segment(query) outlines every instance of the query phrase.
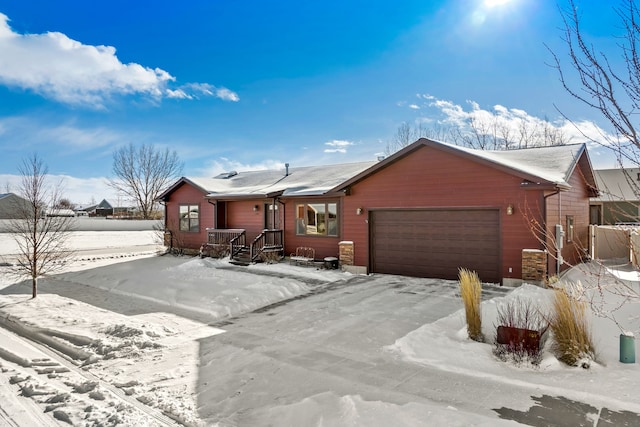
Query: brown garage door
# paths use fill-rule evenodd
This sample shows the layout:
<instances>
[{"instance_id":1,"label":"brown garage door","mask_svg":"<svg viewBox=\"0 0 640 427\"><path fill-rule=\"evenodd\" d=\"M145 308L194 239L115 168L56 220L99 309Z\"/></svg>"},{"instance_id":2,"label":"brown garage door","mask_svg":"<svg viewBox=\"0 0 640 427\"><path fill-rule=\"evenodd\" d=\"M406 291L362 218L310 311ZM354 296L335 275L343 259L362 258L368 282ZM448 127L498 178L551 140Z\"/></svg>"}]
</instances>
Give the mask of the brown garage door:
<instances>
[{"instance_id":1,"label":"brown garage door","mask_svg":"<svg viewBox=\"0 0 640 427\"><path fill-rule=\"evenodd\" d=\"M435 209L423 210L377 210L371 212L370 243L371 264L373 272L435 278L456 279L458 275L458 269L462 267L477 271L482 281L500 283L500 250L499 211L490 209L451 209L445 210Z\"/></svg>"}]
</instances>

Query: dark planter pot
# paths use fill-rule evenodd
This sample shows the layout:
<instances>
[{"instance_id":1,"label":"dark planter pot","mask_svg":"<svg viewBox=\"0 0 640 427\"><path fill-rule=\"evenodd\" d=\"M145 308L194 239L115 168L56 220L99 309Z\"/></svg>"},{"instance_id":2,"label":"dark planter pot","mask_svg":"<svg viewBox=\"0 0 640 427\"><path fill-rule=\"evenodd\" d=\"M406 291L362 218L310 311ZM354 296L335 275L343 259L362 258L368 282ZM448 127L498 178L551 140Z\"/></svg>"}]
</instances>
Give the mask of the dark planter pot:
<instances>
[{"instance_id":1,"label":"dark planter pot","mask_svg":"<svg viewBox=\"0 0 640 427\"><path fill-rule=\"evenodd\" d=\"M540 349L541 340L542 336L546 330L546 328L542 333L538 331L500 325L497 329L497 340L498 344L508 345L513 347L520 348L531 353L537 353Z\"/></svg>"}]
</instances>

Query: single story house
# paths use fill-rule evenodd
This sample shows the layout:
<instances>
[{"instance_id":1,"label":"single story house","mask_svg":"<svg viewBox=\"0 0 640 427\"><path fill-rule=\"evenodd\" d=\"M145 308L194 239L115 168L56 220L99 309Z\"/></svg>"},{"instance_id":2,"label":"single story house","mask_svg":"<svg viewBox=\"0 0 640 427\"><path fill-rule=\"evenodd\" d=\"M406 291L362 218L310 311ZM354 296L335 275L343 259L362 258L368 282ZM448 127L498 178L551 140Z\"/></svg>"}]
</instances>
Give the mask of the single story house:
<instances>
[{"instance_id":1,"label":"single story house","mask_svg":"<svg viewBox=\"0 0 640 427\"><path fill-rule=\"evenodd\" d=\"M27 200L13 193L2 193L0 196L0 219L17 219L23 216L21 212L29 203Z\"/></svg>"},{"instance_id":2,"label":"single story house","mask_svg":"<svg viewBox=\"0 0 640 427\"><path fill-rule=\"evenodd\" d=\"M120 207L116 206L114 207L110 202L104 199L100 203L96 203L88 205L77 207L75 211L77 216L105 217L130 217L135 215L137 208L132 206Z\"/></svg>"},{"instance_id":3,"label":"single story house","mask_svg":"<svg viewBox=\"0 0 640 427\"><path fill-rule=\"evenodd\" d=\"M594 197L590 199L590 223L598 225L633 224L640 224L640 168L614 168L614 169L594 170L596 180L600 193L598 197Z\"/></svg>"},{"instance_id":4,"label":"single story house","mask_svg":"<svg viewBox=\"0 0 640 427\"><path fill-rule=\"evenodd\" d=\"M186 248L196 249L206 242L229 244L234 257L234 249L248 248L253 260L264 250L276 248L289 255L299 247L313 247L316 259L338 256L344 268L354 271L456 279L460 267L477 271L483 281L518 285L523 277L523 258L528 250L544 254L542 265L535 266L549 275L580 261L588 244L589 198L597 196L597 187L585 144L581 144L502 151L475 150L422 138L381 161L284 169L279 171L232 172L205 179L182 177L158 198L165 206L165 224L174 239Z\"/></svg>"}]
</instances>

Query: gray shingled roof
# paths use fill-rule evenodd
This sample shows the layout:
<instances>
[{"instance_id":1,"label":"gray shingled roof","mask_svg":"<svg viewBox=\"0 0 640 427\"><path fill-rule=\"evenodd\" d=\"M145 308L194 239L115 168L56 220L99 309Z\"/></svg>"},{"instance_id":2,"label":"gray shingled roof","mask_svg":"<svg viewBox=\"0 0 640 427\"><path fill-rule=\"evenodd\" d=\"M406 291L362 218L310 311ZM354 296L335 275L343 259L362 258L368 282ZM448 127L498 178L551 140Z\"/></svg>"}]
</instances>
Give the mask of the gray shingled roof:
<instances>
[{"instance_id":1,"label":"gray shingled roof","mask_svg":"<svg viewBox=\"0 0 640 427\"><path fill-rule=\"evenodd\" d=\"M365 162L289 168L288 176L285 170L267 170L240 172L227 178L222 177L210 178L198 178L188 177L187 179L208 192L207 197L211 198L240 197L254 196L259 197L266 197L273 194L280 194L288 196L322 195L343 182L364 171L377 162Z\"/></svg>"},{"instance_id":2,"label":"gray shingled roof","mask_svg":"<svg viewBox=\"0 0 640 427\"><path fill-rule=\"evenodd\" d=\"M357 181L407 153L424 144L449 150L506 168L529 179L555 184L562 187L570 187L568 181L575 168L580 157L586 151L585 144L580 144L501 151L477 150L436 141L421 139L385 160L366 162L289 168L288 176L284 170L265 170L223 174L213 178L204 178L192 177L184 178L202 189L211 199L251 197L268 197L277 195L290 196L300 196L321 195L338 190L352 181ZM169 189L163 194L167 194L173 190Z\"/></svg>"},{"instance_id":3,"label":"gray shingled roof","mask_svg":"<svg viewBox=\"0 0 640 427\"><path fill-rule=\"evenodd\" d=\"M564 186L569 186L568 181L582 152L586 149L584 144L576 144L498 151L472 149L449 144L441 143L452 148L469 153L475 156L526 174L538 177L545 181Z\"/></svg>"},{"instance_id":4,"label":"gray shingled roof","mask_svg":"<svg viewBox=\"0 0 640 427\"><path fill-rule=\"evenodd\" d=\"M632 168L624 169L617 168L613 169L594 170L594 172L599 189L601 193L599 197L590 199L593 201L598 201L602 202L611 201L640 201L640 180L638 180L640 172L640 168Z\"/></svg>"}]
</instances>

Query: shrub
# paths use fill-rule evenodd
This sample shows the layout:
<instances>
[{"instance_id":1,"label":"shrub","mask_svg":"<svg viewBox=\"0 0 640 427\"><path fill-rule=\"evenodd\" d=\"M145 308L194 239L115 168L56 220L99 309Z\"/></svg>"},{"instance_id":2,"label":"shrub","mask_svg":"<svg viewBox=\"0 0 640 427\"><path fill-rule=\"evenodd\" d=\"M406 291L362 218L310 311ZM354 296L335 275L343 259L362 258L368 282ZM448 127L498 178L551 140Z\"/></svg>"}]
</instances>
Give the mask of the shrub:
<instances>
[{"instance_id":1,"label":"shrub","mask_svg":"<svg viewBox=\"0 0 640 427\"><path fill-rule=\"evenodd\" d=\"M546 331L550 326L545 317L530 299L515 298L497 307L497 330L494 353L497 357L504 361L510 360L517 364L528 362L535 366L539 365L542 360L542 351L546 338Z\"/></svg>"},{"instance_id":2,"label":"shrub","mask_svg":"<svg viewBox=\"0 0 640 427\"><path fill-rule=\"evenodd\" d=\"M591 360L595 360L595 350L593 344L590 327L586 313L586 303L578 300L570 295L563 289L558 289L554 291L553 309L551 316L551 328L554 338L553 350L559 360L569 365L574 366L580 365L585 368L589 368Z\"/></svg>"},{"instance_id":3,"label":"shrub","mask_svg":"<svg viewBox=\"0 0 640 427\"><path fill-rule=\"evenodd\" d=\"M465 312L468 334L469 338L476 341L483 342L484 340L481 327L481 283L477 273L461 268L459 272L460 293L465 307Z\"/></svg>"}]
</instances>

